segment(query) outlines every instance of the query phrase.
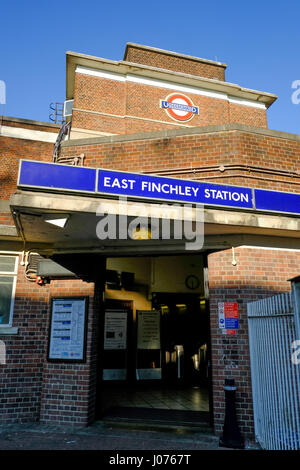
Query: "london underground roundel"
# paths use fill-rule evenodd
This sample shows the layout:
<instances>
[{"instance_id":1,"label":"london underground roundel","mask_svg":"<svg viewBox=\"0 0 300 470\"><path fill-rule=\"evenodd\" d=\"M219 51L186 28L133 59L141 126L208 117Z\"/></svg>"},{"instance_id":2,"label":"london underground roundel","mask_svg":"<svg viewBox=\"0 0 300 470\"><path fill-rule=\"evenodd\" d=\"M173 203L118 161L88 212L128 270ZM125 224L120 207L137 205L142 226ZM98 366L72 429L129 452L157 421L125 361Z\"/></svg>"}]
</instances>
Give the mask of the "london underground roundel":
<instances>
[{"instance_id":1,"label":"london underground roundel","mask_svg":"<svg viewBox=\"0 0 300 470\"><path fill-rule=\"evenodd\" d=\"M199 108L193 104L190 98L180 93L173 93L168 95L165 100L161 100L160 104L161 108L165 109L165 110L170 117L178 121L187 121L193 118L195 114L199 114Z\"/></svg>"}]
</instances>

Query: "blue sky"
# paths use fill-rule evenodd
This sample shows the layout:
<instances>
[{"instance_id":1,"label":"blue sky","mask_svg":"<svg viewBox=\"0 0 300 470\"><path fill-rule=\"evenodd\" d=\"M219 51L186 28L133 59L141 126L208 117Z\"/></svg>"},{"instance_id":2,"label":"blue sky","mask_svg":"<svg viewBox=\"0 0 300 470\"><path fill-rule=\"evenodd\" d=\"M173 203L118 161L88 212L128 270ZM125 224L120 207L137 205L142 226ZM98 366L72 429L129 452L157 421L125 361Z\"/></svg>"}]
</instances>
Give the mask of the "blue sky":
<instances>
[{"instance_id":1,"label":"blue sky","mask_svg":"<svg viewBox=\"0 0 300 470\"><path fill-rule=\"evenodd\" d=\"M0 8L0 18L1 44L0 79L6 82L6 103L0 111L4 115L45 121L49 121L49 102L65 100L65 51L70 50L116 60L122 60L126 42L133 42L228 63L226 80L248 88L274 93L279 96L268 112L269 128L300 134L300 106L292 103L292 82L300 79L300 1L275 2L271 1L203 1L155 0L144 2L135 0L113 1L36 1L5 1Z\"/></svg>"}]
</instances>

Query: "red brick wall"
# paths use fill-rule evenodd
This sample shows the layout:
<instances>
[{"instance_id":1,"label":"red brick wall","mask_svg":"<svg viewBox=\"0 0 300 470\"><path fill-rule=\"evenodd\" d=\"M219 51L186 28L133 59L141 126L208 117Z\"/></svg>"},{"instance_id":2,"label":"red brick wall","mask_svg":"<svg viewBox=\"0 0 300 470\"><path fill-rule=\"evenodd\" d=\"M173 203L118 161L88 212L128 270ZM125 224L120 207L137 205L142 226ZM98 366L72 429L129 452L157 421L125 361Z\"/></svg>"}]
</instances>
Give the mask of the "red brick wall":
<instances>
[{"instance_id":1,"label":"red brick wall","mask_svg":"<svg viewBox=\"0 0 300 470\"><path fill-rule=\"evenodd\" d=\"M18 335L0 336L0 339L5 342L6 350L6 365L0 365L1 370L0 379L0 420L1 424L20 422L40 421L44 423L68 423L84 425L93 420L95 416L96 385L97 371L96 365L97 357L97 343L99 308L99 302L94 303L94 283L88 283L80 280L52 281L50 285L40 286L32 282L27 281L24 276L24 267L19 265L14 307L13 326L18 328ZM47 354L50 320L51 297L70 296L82 296L89 296L88 326L87 333L87 358L84 364L55 364L47 361ZM97 296L101 295L101 288L97 289Z\"/></svg>"},{"instance_id":2,"label":"red brick wall","mask_svg":"<svg viewBox=\"0 0 300 470\"><path fill-rule=\"evenodd\" d=\"M95 356L95 340L94 336L97 332L95 320L96 313L94 309L94 283L88 283L78 280L67 281L51 281L50 288L50 297L73 296L89 296L87 343L87 353L86 362L79 364L58 363L48 362L45 357L44 365L40 420L43 423L50 423L87 425L90 419L94 417L95 401L94 379L95 369L91 366L95 365L93 356ZM46 338L50 335L47 327ZM46 326L49 327L49 319ZM90 399L91 395L93 398L91 403Z\"/></svg>"},{"instance_id":3,"label":"red brick wall","mask_svg":"<svg viewBox=\"0 0 300 470\"><path fill-rule=\"evenodd\" d=\"M170 118L166 111L160 107L160 100L165 100L169 94L175 91L171 89L163 89L140 84L130 83L127 84L127 90L126 115L135 116L169 122L178 124L178 121ZM190 93L186 95L191 99L195 106L199 106L199 115L195 115L191 120L183 123L192 126L201 126L219 124L225 124L228 120L228 102L224 100L219 100Z\"/></svg>"},{"instance_id":4,"label":"red brick wall","mask_svg":"<svg viewBox=\"0 0 300 470\"><path fill-rule=\"evenodd\" d=\"M8 423L37 421L39 417L43 375L43 363L45 355L46 341L46 333L48 326L48 316L49 290L47 286L43 288L25 280L23 267L19 265L14 308L13 326L19 328L18 335L8 336L0 336L1 340L5 342L6 350L6 365L0 365L0 421L4 424Z\"/></svg>"},{"instance_id":5,"label":"red brick wall","mask_svg":"<svg viewBox=\"0 0 300 470\"><path fill-rule=\"evenodd\" d=\"M73 128L78 128L118 134L152 131L171 128L179 128L183 125L190 127L232 123L237 123L260 127L267 127L266 110L230 103L226 100L211 98L190 93L185 93L199 109L199 115L195 115L190 121L182 122L172 119L160 105L160 100L165 100L168 95L174 92L173 88L168 89L130 82L122 82L76 73L75 78L74 105L72 124Z\"/></svg>"},{"instance_id":6,"label":"red brick wall","mask_svg":"<svg viewBox=\"0 0 300 470\"><path fill-rule=\"evenodd\" d=\"M267 119L267 114L265 110L243 105L239 105L234 103L229 103L229 118L228 123L237 123L252 126L264 128L268 128Z\"/></svg>"},{"instance_id":7,"label":"red brick wall","mask_svg":"<svg viewBox=\"0 0 300 470\"><path fill-rule=\"evenodd\" d=\"M207 78L211 78L225 81L225 67L215 64L202 62L200 61L182 57L177 57L171 54L141 48L128 45L126 49L124 60L130 62L166 69Z\"/></svg>"},{"instance_id":8,"label":"red brick wall","mask_svg":"<svg viewBox=\"0 0 300 470\"><path fill-rule=\"evenodd\" d=\"M16 191L17 175L18 177L19 160L23 159L43 161L51 161L54 144L45 142L22 139L0 136L0 190L1 200L8 200L11 194Z\"/></svg>"},{"instance_id":9,"label":"red brick wall","mask_svg":"<svg viewBox=\"0 0 300 470\"><path fill-rule=\"evenodd\" d=\"M251 384L251 378L246 303L262 298L269 297L281 292L288 292L292 285L287 280L299 274L300 258L300 252L266 250L253 248L235 248L235 257L238 266L232 266L232 249L210 254L208 258L208 267L211 323L212 357L213 399L215 426L215 432L221 433L224 422L224 392L223 388L225 378L234 378L237 386L237 411L239 423L244 436L253 437L254 429ZM236 336L223 335L218 326L218 302L238 302L239 307L240 327Z\"/></svg>"},{"instance_id":10,"label":"red brick wall","mask_svg":"<svg viewBox=\"0 0 300 470\"><path fill-rule=\"evenodd\" d=\"M62 147L62 155L72 155L85 153L85 166L99 167L138 172L147 172L199 180L245 186L266 188L291 192L299 192L300 182L298 171L300 156L300 142L280 137L242 131L225 131L213 132L208 133L151 139L141 139L108 143Z\"/></svg>"},{"instance_id":11,"label":"red brick wall","mask_svg":"<svg viewBox=\"0 0 300 470\"><path fill-rule=\"evenodd\" d=\"M12 216L11 213L1 212L0 213L0 225L14 225L14 221Z\"/></svg>"},{"instance_id":12,"label":"red brick wall","mask_svg":"<svg viewBox=\"0 0 300 470\"><path fill-rule=\"evenodd\" d=\"M126 112L126 87L124 82L100 78L80 73L76 73L75 76L74 107L82 109L96 111L123 116Z\"/></svg>"}]
</instances>

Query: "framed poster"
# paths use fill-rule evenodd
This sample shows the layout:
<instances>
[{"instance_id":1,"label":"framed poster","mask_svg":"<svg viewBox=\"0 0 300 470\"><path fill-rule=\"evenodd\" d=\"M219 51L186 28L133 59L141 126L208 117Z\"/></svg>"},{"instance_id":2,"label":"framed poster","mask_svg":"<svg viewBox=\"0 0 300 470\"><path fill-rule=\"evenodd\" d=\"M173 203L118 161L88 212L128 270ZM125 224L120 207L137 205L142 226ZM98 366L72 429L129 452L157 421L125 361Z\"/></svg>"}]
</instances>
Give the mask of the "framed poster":
<instances>
[{"instance_id":1,"label":"framed poster","mask_svg":"<svg viewBox=\"0 0 300 470\"><path fill-rule=\"evenodd\" d=\"M152 310L153 311L137 311L138 320L137 339L137 349L160 349L160 312Z\"/></svg>"},{"instance_id":2,"label":"framed poster","mask_svg":"<svg viewBox=\"0 0 300 470\"><path fill-rule=\"evenodd\" d=\"M104 339L104 350L121 350L119 349L127 350L127 311L107 310L105 312Z\"/></svg>"},{"instance_id":3,"label":"framed poster","mask_svg":"<svg viewBox=\"0 0 300 470\"><path fill-rule=\"evenodd\" d=\"M162 378L161 359L161 340L160 323L161 315L160 311L151 310L147 311L141 311L137 310L137 340L136 363L136 380L154 380Z\"/></svg>"},{"instance_id":4,"label":"framed poster","mask_svg":"<svg viewBox=\"0 0 300 470\"><path fill-rule=\"evenodd\" d=\"M127 327L128 313L125 311L114 309L110 310L106 309L105 313L104 332L104 341L103 346L104 350L103 361L104 364L103 369L103 380L114 380L118 381L127 379Z\"/></svg>"},{"instance_id":5,"label":"framed poster","mask_svg":"<svg viewBox=\"0 0 300 470\"><path fill-rule=\"evenodd\" d=\"M48 350L48 361L61 362L85 362L86 356L86 342L87 320L88 297L65 297L61 298L52 298L51 306L50 327Z\"/></svg>"}]
</instances>

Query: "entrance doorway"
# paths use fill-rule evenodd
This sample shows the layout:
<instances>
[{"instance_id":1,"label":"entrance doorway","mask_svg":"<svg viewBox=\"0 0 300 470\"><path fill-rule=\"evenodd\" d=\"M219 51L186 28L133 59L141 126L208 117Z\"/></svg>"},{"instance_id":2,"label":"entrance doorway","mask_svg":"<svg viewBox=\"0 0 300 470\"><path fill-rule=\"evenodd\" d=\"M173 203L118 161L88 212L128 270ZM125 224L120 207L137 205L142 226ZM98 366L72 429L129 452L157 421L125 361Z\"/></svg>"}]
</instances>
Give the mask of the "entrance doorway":
<instances>
[{"instance_id":1,"label":"entrance doorway","mask_svg":"<svg viewBox=\"0 0 300 470\"><path fill-rule=\"evenodd\" d=\"M208 363L209 323L209 318L207 304L204 298L201 300L198 295L186 294L153 293L153 298L152 303L153 307L161 313L161 339L162 361L162 381L168 384L172 383L195 387L207 385L208 379Z\"/></svg>"},{"instance_id":2,"label":"entrance doorway","mask_svg":"<svg viewBox=\"0 0 300 470\"><path fill-rule=\"evenodd\" d=\"M109 269L107 277L115 283L107 282L106 290L105 313L100 334L103 341L100 348L101 364L101 382L98 389L99 418L116 420L129 419L155 420L191 423L199 421L209 421L210 403L210 373L209 369L210 339L208 299L204 296L202 272L191 274L169 272L169 292L154 291L150 287L158 285L159 275L153 272L153 260L132 258L129 263L128 259L113 260L107 267L119 267L118 271ZM147 262L151 269L148 285L141 281L141 264L144 269ZM189 275L197 280L197 288L186 287L186 279ZM184 289L177 281L175 287L171 288L172 280L177 278L183 275ZM122 277L127 279L125 289L121 281ZM192 265L196 264L190 258ZM200 265L204 266L202 258ZM165 280L164 287L168 285Z\"/></svg>"}]
</instances>

